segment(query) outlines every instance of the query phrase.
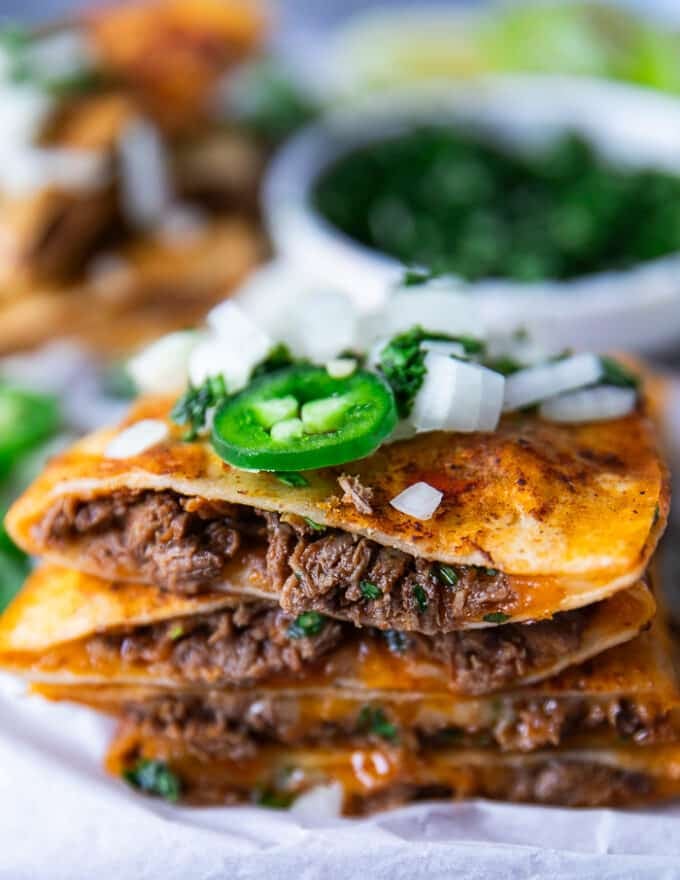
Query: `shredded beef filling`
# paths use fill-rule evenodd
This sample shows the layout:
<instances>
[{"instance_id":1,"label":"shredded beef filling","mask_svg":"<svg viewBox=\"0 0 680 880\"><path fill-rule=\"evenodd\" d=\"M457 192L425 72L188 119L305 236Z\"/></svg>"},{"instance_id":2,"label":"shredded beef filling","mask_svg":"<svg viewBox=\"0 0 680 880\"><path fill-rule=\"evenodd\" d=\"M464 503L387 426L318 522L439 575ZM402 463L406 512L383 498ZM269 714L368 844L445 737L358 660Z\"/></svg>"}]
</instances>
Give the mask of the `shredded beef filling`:
<instances>
[{"instance_id":1,"label":"shredded beef filling","mask_svg":"<svg viewBox=\"0 0 680 880\"><path fill-rule=\"evenodd\" d=\"M294 618L269 603L240 604L237 608L91 637L86 644L92 666L121 659L124 663L144 665L151 674L179 675L188 682L219 683L245 686L280 673L292 675L300 674L307 664L311 664L338 644L342 634L342 625L327 619L318 633L293 639L288 633Z\"/></svg>"},{"instance_id":2,"label":"shredded beef filling","mask_svg":"<svg viewBox=\"0 0 680 880\"><path fill-rule=\"evenodd\" d=\"M456 789L443 785L414 785L407 782L395 784L374 794L353 797L345 805L345 812L352 814L367 814L419 800L472 796L484 796L508 801L576 807L624 806L642 801L653 792L653 780L646 774L594 763L556 759L500 770L489 769L478 778L472 777L465 789Z\"/></svg>"},{"instance_id":3,"label":"shredded beef filling","mask_svg":"<svg viewBox=\"0 0 680 880\"><path fill-rule=\"evenodd\" d=\"M575 698L559 701L548 699L509 703L498 711L496 719L488 726L469 725L465 728L452 728L440 717L420 717L406 730L389 705L370 705L372 717L378 712L385 725L374 729L366 723L366 706L356 705L344 716L332 721L321 719L313 723L301 715L299 703L295 699L265 695L254 700L247 694L230 694L211 691L200 697L158 698L128 705L124 712L145 737L161 736L180 743L190 752L202 756L225 756L234 760L255 755L260 744L275 742L290 745L329 743L335 741L374 742L379 745L387 740L412 749L455 748L494 745L505 751L531 751L548 746L558 746L569 736L607 729L638 744L652 744L669 741L677 735L667 713L655 705L614 698L597 701Z\"/></svg>"},{"instance_id":4,"label":"shredded beef filling","mask_svg":"<svg viewBox=\"0 0 680 880\"><path fill-rule=\"evenodd\" d=\"M99 574L116 579L122 567L131 576L169 590L189 594L220 587L225 565L247 541L267 541L267 574L275 590L280 593L282 608L292 612L314 610L361 624L431 633L453 629L463 618L480 617L501 607L507 612L516 598L503 572L471 566L449 566L457 580L454 586L443 580L436 564L337 529L315 530L298 517L285 517L223 502L183 496L170 491L123 491L90 500L60 499L35 528L38 540L56 549L78 541L80 553Z\"/></svg>"},{"instance_id":5,"label":"shredded beef filling","mask_svg":"<svg viewBox=\"0 0 680 880\"><path fill-rule=\"evenodd\" d=\"M86 642L89 658L93 666L119 659L128 664L144 664L152 674L171 674L189 682L247 685L277 673L299 674L306 665L357 638L386 643L404 659L416 664L432 663L442 668L451 685L468 694L483 694L512 684L532 673L545 672L546 666L578 648L590 610L586 608L563 613L553 620L530 624L509 624L502 627L451 632L430 636L414 633L399 633L398 644L391 638L393 631L366 630L362 634L347 624L322 616L323 625L318 633L299 639L290 634L295 618L269 602L258 602L216 612L94 636Z\"/></svg>"}]
</instances>

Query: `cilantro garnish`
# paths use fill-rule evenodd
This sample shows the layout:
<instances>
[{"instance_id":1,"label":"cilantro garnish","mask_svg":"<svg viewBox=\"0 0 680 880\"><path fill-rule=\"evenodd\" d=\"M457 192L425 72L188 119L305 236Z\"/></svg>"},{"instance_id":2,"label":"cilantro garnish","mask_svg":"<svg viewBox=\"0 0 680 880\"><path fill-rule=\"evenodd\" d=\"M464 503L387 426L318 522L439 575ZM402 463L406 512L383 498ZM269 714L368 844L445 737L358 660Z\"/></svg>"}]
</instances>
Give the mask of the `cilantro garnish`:
<instances>
[{"instance_id":1,"label":"cilantro garnish","mask_svg":"<svg viewBox=\"0 0 680 880\"><path fill-rule=\"evenodd\" d=\"M190 441L195 440L199 433L206 427L208 412L227 398L227 388L222 374L206 379L201 386L190 385L186 392L178 399L171 412L171 420L180 425L189 425L188 429L184 436L185 440Z\"/></svg>"},{"instance_id":2,"label":"cilantro garnish","mask_svg":"<svg viewBox=\"0 0 680 880\"><path fill-rule=\"evenodd\" d=\"M381 598L383 594L381 589L371 582L363 579L360 583L360 591L364 597L370 600L376 600Z\"/></svg>"},{"instance_id":3,"label":"cilantro garnish","mask_svg":"<svg viewBox=\"0 0 680 880\"><path fill-rule=\"evenodd\" d=\"M391 722L387 718L382 708L365 705L361 710L359 714L358 725L359 730L372 733L386 740L393 741L397 739L397 727Z\"/></svg>"},{"instance_id":4,"label":"cilantro garnish","mask_svg":"<svg viewBox=\"0 0 680 880\"><path fill-rule=\"evenodd\" d=\"M500 624L505 622L510 619L510 615L508 615L502 612L495 612L484 615L483 620L490 623L495 623Z\"/></svg>"},{"instance_id":5,"label":"cilantro garnish","mask_svg":"<svg viewBox=\"0 0 680 880\"><path fill-rule=\"evenodd\" d=\"M440 582L449 587L457 587L460 578L454 568L449 565L439 564L435 566L435 573Z\"/></svg>"},{"instance_id":6,"label":"cilantro garnish","mask_svg":"<svg viewBox=\"0 0 680 880\"><path fill-rule=\"evenodd\" d=\"M428 331L419 326L414 327L392 338L381 351L378 366L391 387L395 397L399 416L404 419L410 414L414 400L423 383L427 371L425 365L426 352L421 348L421 343L426 340L456 342L462 345L466 354L477 354L484 351L483 343L470 337L456 337Z\"/></svg>"},{"instance_id":7,"label":"cilantro garnish","mask_svg":"<svg viewBox=\"0 0 680 880\"><path fill-rule=\"evenodd\" d=\"M164 761L146 759L142 758L133 767L122 772L123 778L132 786L148 794L159 796L170 802L175 802L179 799L181 792L181 783L179 779L168 767Z\"/></svg>"},{"instance_id":8,"label":"cilantro garnish","mask_svg":"<svg viewBox=\"0 0 680 880\"><path fill-rule=\"evenodd\" d=\"M326 624L326 617L318 612L314 611L301 613L288 628L287 633L290 638L298 639L316 635L320 633Z\"/></svg>"},{"instance_id":9,"label":"cilantro garnish","mask_svg":"<svg viewBox=\"0 0 680 880\"><path fill-rule=\"evenodd\" d=\"M421 613L425 612L428 606L428 599L427 594L423 587L418 584L414 586L413 591L419 610Z\"/></svg>"},{"instance_id":10,"label":"cilantro garnish","mask_svg":"<svg viewBox=\"0 0 680 880\"><path fill-rule=\"evenodd\" d=\"M640 378L630 370L618 362L611 358L606 356L601 356L600 359L603 371L601 383L621 387L637 389L640 383Z\"/></svg>"}]
</instances>

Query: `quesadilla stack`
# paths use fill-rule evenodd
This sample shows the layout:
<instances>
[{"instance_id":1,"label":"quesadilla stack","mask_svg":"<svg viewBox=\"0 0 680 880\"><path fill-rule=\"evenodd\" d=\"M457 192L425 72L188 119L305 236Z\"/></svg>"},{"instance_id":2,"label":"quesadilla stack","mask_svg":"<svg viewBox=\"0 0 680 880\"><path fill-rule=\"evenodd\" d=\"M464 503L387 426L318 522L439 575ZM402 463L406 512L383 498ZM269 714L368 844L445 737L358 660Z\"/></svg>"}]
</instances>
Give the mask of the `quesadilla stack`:
<instances>
[{"instance_id":1,"label":"quesadilla stack","mask_svg":"<svg viewBox=\"0 0 680 880\"><path fill-rule=\"evenodd\" d=\"M321 366L293 358L232 303L217 309L183 354L161 341L136 364L148 387L190 380L183 396L143 394L122 426L93 433L54 460L10 511L6 525L18 545L43 560L0 622L0 662L48 698L78 701L121 718L106 766L141 790L195 803L256 802L280 806L327 788L348 814L426 797L473 796L569 805L640 804L680 793L680 697L661 597L648 569L668 515L669 481L635 377L620 363L583 354L525 366L491 358L488 345L417 328L380 343L372 362L344 355Z\"/></svg>"}]
</instances>

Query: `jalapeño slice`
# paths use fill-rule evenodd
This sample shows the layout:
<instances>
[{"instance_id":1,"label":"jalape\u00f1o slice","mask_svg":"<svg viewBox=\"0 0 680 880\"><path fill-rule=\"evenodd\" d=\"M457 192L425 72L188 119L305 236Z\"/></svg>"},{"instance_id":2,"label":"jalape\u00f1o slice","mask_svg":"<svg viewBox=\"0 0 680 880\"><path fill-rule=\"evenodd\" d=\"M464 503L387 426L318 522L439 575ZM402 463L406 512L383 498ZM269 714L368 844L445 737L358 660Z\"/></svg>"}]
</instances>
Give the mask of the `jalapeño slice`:
<instances>
[{"instance_id":1,"label":"jalape\u00f1o slice","mask_svg":"<svg viewBox=\"0 0 680 880\"><path fill-rule=\"evenodd\" d=\"M261 377L219 407L213 421L212 443L215 450L225 461L237 467L282 472L298 471L340 464L363 457L373 452L395 427L397 419L394 397L389 387L379 376L360 370L345 378L332 378L324 368L298 364Z\"/></svg>"}]
</instances>

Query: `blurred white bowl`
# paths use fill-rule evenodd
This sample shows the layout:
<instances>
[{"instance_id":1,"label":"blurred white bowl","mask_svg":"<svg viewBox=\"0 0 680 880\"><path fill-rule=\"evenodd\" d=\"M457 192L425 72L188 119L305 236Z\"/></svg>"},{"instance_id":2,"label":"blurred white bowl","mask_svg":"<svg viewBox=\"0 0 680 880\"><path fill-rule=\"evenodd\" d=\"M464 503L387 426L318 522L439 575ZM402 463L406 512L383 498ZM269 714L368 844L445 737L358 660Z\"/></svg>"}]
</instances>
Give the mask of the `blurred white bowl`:
<instances>
[{"instance_id":1,"label":"blurred white bowl","mask_svg":"<svg viewBox=\"0 0 680 880\"><path fill-rule=\"evenodd\" d=\"M270 166L263 191L264 214L276 251L305 276L346 291L363 311L372 311L384 301L388 285L401 276L402 266L390 257L360 245L329 224L312 206L312 190L321 172L342 155L364 144L396 134L416 124L453 122L488 132L501 141L529 148L539 147L563 131L578 131L592 143L601 155L623 166L661 168L680 174L680 101L645 89L583 78L561 77L503 76L463 82L442 82L373 96L332 113L285 144ZM680 254L674 254L621 271L606 271L566 281L516 282L497 279L471 283L460 280L461 289L473 293L490 330L524 326L546 345L602 349L624 348L643 351L668 349L680 340Z\"/></svg>"}]
</instances>

